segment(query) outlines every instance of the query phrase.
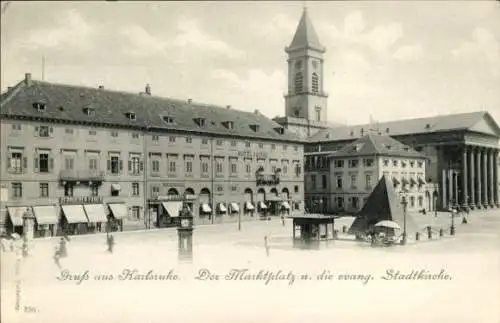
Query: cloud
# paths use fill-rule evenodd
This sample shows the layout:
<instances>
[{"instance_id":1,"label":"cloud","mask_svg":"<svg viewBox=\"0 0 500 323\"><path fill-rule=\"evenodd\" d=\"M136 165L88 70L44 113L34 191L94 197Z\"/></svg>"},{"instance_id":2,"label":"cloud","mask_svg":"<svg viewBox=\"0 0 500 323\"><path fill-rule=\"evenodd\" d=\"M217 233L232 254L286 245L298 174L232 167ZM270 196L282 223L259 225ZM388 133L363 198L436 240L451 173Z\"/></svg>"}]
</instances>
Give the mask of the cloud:
<instances>
[{"instance_id":1,"label":"cloud","mask_svg":"<svg viewBox=\"0 0 500 323\"><path fill-rule=\"evenodd\" d=\"M196 20L181 18L179 21L178 28L180 32L178 36L173 40L172 44L177 47L188 47L190 46L200 50L208 51L223 55L229 58L240 58L245 56L244 52L233 47L224 41L216 39L210 35L203 31L203 29Z\"/></svg>"},{"instance_id":2,"label":"cloud","mask_svg":"<svg viewBox=\"0 0 500 323\"><path fill-rule=\"evenodd\" d=\"M91 44L89 40L90 36L96 32L77 10L69 10L58 16L60 22L57 26L40 29L36 29L30 32L24 39L20 39L20 47L34 50L40 48L71 47L81 49L89 49Z\"/></svg>"},{"instance_id":3,"label":"cloud","mask_svg":"<svg viewBox=\"0 0 500 323\"><path fill-rule=\"evenodd\" d=\"M472 41L465 41L457 48L451 51L455 57L469 60L482 60L486 59L487 62L496 66L497 74L500 63L500 43L495 37L495 35L488 30L483 28L477 28L472 32Z\"/></svg>"},{"instance_id":4,"label":"cloud","mask_svg":"<svg viewBox=\"0 0 500 323\"><path fill-rule=\"evenodd\" d=\"M211 72L212 81L216 80L221 85L220 90L225 89L227 93L222 93L224 98L233 104L236 108L250 111L254 109L260 109L260 111L271 117L283 114L284 104L283 98L280 94L280 90L285 91L287 79L283 71L277 70L267 73L261 69L249 69L245 76L241 76L230 70L222 69L216 69ZM251 103L251 106L244 105Z\"/></svg>"},{"instance_id":5,"label":"cloud","mask_svg":"<svg viewBox=\"0 0 500 323\"><path fill-rule=\"evenodd\" d=\"M421 44L415 44L413 45L405 45L400 47L394 52L393 57L398 60L403 61L413 61L417 60L421 58L423 54L423 48Z\"/></svg>"},{"instance_id":6,"label":"cloud","mask_svg":"<svg viewBox=\"0 0 500 323\"><path fill-rule=\"evenodd\" d=\"M344 31L346 35L355 35L359 34L364 30L365 26L364 20L362 12L358 11L355 11L350 14L345 18L344 23Z\"/></svg>"},{"instance_id":7,"label":"cloud","mask_svg":"<svg viewBox=\"0 0 500 323\"><path fill-rule=\"evenodd\" d=\"M391 46L395 44L403 35L403 27L398 23L394 23L386 26L378 26L373 29L370 33L366 34L363 38L368 45L373 49L379 52L383 53L389 50Z\"/></svg>"},{"instance_id":8,"label":"cloud","mask_svg":"<svg viewBox=\"0 0 500 323\"><path fill-rule=\"evenodd\" d=\"M205 54L210 53L233 59L241 58L245 56L244 52L231 46L227 43L213 37L204 31L195 20L180 17L177 27L178 32L174 38L166 40L153 35L139 25L129 25L121 28L121 34L129 39L129 44L123 51L136 56L144 57L153 56L158 54L167 55L178 62L185 61L185 56L191 54L199 55L200 51ZM179 53L183 57L177 57ZM176 59L171 57L176 56Z\"/></svg>"},{"instance_id":9,"label":"cloud","mask_svg":"<svg viewBox=\"0 0 500 323\"><path fill-rule=\"evenodd\" d=\"M342 47L344 47L355 44L367 46L376 52L382 54L386 54L391 47L400 39L403 37L403 28L401 24L397 23L393 23L386 25L379 25L370 30L366 29L363 13L359 11L353 11L344 20L344 26L343 30L339 30L332 24L320 26L320 31L334 42L343 41Z\"/></svg>"},{"instance_id":10,"label":"cloud","mask_svg":"<svg viewBox=\"0 0 500 323\"><path fill-rule=\"evenodd\" d=\"M126 51L133 55L142 57L147 56L151 56L163 51L168 47L168 43L157 38L153 36L149 33L142 27L137 25L129 25L121 28L121 34L128 38L129 40L134 46L125 48L125 52Z\"/></svg>"}]
</instances>

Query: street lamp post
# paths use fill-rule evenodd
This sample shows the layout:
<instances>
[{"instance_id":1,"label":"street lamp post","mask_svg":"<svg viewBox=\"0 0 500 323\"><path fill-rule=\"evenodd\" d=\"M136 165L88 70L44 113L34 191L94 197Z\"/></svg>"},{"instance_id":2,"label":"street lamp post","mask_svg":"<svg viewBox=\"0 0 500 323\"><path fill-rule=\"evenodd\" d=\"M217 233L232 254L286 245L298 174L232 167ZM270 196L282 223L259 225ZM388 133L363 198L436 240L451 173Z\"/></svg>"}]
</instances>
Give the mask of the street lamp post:
<instances>
[{"instance_id":1,"label":"street lamp post","mask_svg":"<svg viewBox=\"0 0 500 323\"><path fill-rule=\"evenodd\" d=\"M402 245L406 245L407 241L406 222L407 222L407 195L405 191L403 191L400 193L402 197L403 211L404 218L403 227L402 239L401 243Z\"/></svg>"},{"instance_id":2,"label":"street lamp post","mask_svg":"<svg viewBox=\"0 0 500 323\"><path fill-rule=\"evenodd\" d=\"M454 220L455 213L453 207L450 208L451 212L451 220L450 235L455 235L455 231Z\"/></svg>"},{"instance_id":3,"label":"street lamp post","mask_svg":"<svg viewBox=\"0 0 500 323\"><path fill-rule=\"evenodd\" d=\"M238 230L241 231L241 211L243 210L239 209L238 212Z\"/></svg>"},{"instance_id":4,"label":"street lamp post","mask_svg":"<svg viewBox=\"0 0 500 323\"><path fill-rule=\"evenodd\" d=\"M434 196L434 205L435 217L437 217L437 207L438 193L437 195L435 191Z\"/></svg>"}]
</instances>

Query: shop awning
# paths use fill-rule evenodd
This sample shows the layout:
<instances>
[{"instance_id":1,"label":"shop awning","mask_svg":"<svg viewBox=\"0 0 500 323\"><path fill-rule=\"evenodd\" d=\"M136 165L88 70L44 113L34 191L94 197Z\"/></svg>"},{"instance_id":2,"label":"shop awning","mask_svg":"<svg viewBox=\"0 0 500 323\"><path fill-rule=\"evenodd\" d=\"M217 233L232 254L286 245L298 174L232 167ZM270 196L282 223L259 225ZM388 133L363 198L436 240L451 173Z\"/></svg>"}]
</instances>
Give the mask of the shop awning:
<instances>
[{"instance_id":1,"label":"shop awning","mask_svg":"<svg viewBox=\"0 0 500 323\"><path fill-rule=\"evenodd\" d=\"M62 207L64 215L65 216L68 223L87 223L88 221L87 217L86 217L83 205L63 205Z\"/></svg>"},{"instance_id":2,"label":"shop awning","mask_svg":"<svg viewBox=\"0 0 500 323\"><path fill-rule=\"evenodd\" d=\"M252 203L248 201L246 203L245 201L245 206L246 210L253 210L255 209Z\"/></svg>"},{"instance_id":3,"label":"shop awning","mask_svg":"<svg viewBox=\"0 0 500 323\"><path fill-rule=\"evenodd\" d=\"M121 186L118 184L111 184L111 190L115 191L119 191L121 190Z\"/></svg>"},{"instance_id":4,"label":"shop awning","mask_svg":"<svg viewBox=\"0 0 500 323\"><path fill-rule=\"evenodd\" d=\"M409 182L406 178L402 178L402 183L403 185L407 185Z\"/></svg>"},{"instance_id":5,"label":"shop awning","mask_svg":"<svg viewBox=\"0 0 500 323\"><path fill-rule=\"evenodd\" d=\"M104 206L101 204L91 204L87 205L84 205L84 209L88 219L90 223L107 222L107 218Z\"/></svg>"},{"instance_id":6,"label":"shop awning","mask_svg":"<svg viewBox=\"0 0 500 323\"><path fill-rule=\"evenodd\" d=\"M289 210L290 210L290 206L288 202L287 201L283 201L281 205L282 207L283 208Z\"/></svg>"},{"instance_id":7,"label":"shop awning","mask_svg":"<svg viewBox=\"0 0 500 323\"><path fill-rule=\"evenodd\" d=\"M208 213L212 213L210 212L212 211L210 205L207 204L207 203L203 203L202 202L201 207L202 212Z\"/></svg>"},{"instance_id":8,"label":"shop awning","mask_svg":"<svg viewBox=\"0 0 500 323\"><path fill-rule=\"evenodd\" d=\"M272 196L268 196L266 199L266 201L271 201L275 202L278 201L282 201L282 200L279 196L275 196L271 195Z\"/></svg>"},{"instance_id":9,"label":"shop awning","mask_svg":"<svg viewBox=\"0 0 500 323\"><path fill-rule=\"evenodd\" d=\"M258 204L261 209L267 209L267 206L266 205L263 201L259 201Z\"/></svg>"},{"instance_id":10,"label":"shop awning","mask_svg":"<svg viewBox=\"0 0 500 323\"><path fill-rule=\"evenodd\" d=\"M400 183L400 182L397 178L393 177L392 180L394 185L399 185Z\"/></svg>"},{"instance_id":11,"label":"shop awning","mask_svg":"<svg viewBox=\"0 0 500 323\"><path fill-rule=\"evenodd\" d=\"M58 215L55 206L35 206L34 208L33 206L34 214L35 218L38 225L44 225L57 224L58 222Z\"/></svg>"},{"instance_id":12,"label":"shop awning","mask_svg":"<svg viewBox=\"0 0 500 323\"><path fill-rule=\"evenodd\" d=\"M418 181L419 185L425 185L426 183L426 181L420 177L419 176Z\"/></svg>"},{"instance_id":13,"label":"shop awning","mask_svg":"<svg viewBox=\"0 0 500 323\"><path fill-rule=\"evenodd\" d=\"M218 203L217 208L218 211L222 213L228 212L227 211L227 209L224 203Z\"/></svg>"},{"instance_id":14,"label":"shop awning","mask_svg":"<svg viewBox=\"0 0 500 323\"><path fill-rule=\"evenodd\" d=\"M118 203L116 204L108 204L109 208L110 207L112 214L115 219L122 219L127 217L127 209L124 203Z\"/></svg>"},{"instance_id":15,"label":"shop awning","mask_svg":"<svg viewBox=\"0 0 500 323\"><path fill-rule=\"evenodd\" d=\"M178 217L179 215L179 213L182 208L183 201L170 201L168 202L162 202L162 204L165 209L168 213L170 217Z\"/></svg>"},{"instance_id":16,"label":"shop awning","mask_svg":"<svg viewBox=\"0 0 500 323\"><path fill-rule=\"evenodd\" d=\"M412 177L411 179L410 177L410 181L411 185L416 185L417 184L416 180Z\"/></svg>"},{"instance_id":17,"label":"shop awning","mask_svg":"<svg viewBox=\"0 0 500 323\"><path fill-rule=\"evenodd\" d=\"M11 220L14 226L23 226L23 219L24 211L25 213L27 208L26 206L22 206L20 207L8 207L8 212Z\"/></svg>"},{"instance_id":18,"label":"shop awning","mask_svg":"<svg viewBox=\"0 0 500 323\"><path fill-rule=\"evenodd\" d=\"M231 212L234 213L238 213L239 211L239 205L237 203L233 202L232 201L230 205L231 209Z\"/></svg>"}]
</instances>

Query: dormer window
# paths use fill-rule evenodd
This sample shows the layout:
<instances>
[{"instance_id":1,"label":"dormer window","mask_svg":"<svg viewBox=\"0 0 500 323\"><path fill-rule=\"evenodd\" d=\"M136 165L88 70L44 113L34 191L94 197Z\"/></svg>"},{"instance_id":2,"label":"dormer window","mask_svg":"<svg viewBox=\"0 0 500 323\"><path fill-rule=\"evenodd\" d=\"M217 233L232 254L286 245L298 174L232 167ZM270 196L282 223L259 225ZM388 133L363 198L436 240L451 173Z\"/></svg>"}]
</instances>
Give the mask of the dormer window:
<instances>
[{"instance_id":1,"label":"dormer window","mask_svg":"<svg viewBox=\"0 0 500 323\"><path fill-rule=\"evenodd\" d=\"M425 128L428 129L430 129L431 125L430 124L426 124Z\"/></svg>"},{"instance_id":2,"label":"dormer window","mask_svg":"<svg viewBox=\"0 0 500 323\"><path fill-rule=\"evenodd\" d=\"M195 123L200 127L205 128L207 124L207 122L205 118L198 118L194 119Z\"/></svg>"},{"instance_id":3,"label":"dormer window","mask_svg":"<svg viewBox=\"0 0 500 323\"><path fill-rule=\"evenodd\" d=\"M127 112L126 115L127 118L131 120L136 120L136 116L134 112Z\"/></svg>"},{"instance_id":4,"label":"dormer window","mask_svg":"<svg viewBox=\"0 0 500 323\"><path fill-rule=\"evenodd\" d=\"M234 129L234 122L232 121L227 121L222 123L226 128L231 130Z\"/></svg>"},{"instance_id":5,"label":"dormer window","mask_svg":"<svg viewBox=\"0 0 500 323\"><path fill-rule=\"evenodd\" d=\"M284 128L282 127L277 127L273 129L279 134L283 135L284 133Z\"/></svg>"},{"instance_id":6,"label":"dormer window","mask_svg":"<svg viewBox=\"0 0 500 323\"><path fill-rule=\"evenodd\" d=\"M260 125L256 124L252 124L249 126L254 132L258 132L260 128Z\"/></svg>"},{"instance_id":7,"label":"dormer window","mask_svg":"<svg viewBox=\"0 0 500 323\"><path fill-rule=\"evenodd\" d=\"M391 145L385 145L385 148L389 150L391 150Z\"/></svg>"},{"instance_id":8,"label":"dormer window","mask_svg":"<svg viewBox=\"0 0 500 323\"><path fill-rule=\"evenodd\" d=\"M88 106L83 109L84 113L88 116L95 116L95 109L92 107Z\"/></svg>"},{"instance_id":9,"label":"dormer window","mask_svg":"<svg viewBox=\"0 0 500 323\"><path fill-rule=\"evenodd\" d=\"M173 124L174 122L174 118L167 116L163 116L163 121L168 124Z\"/></svg>"},{"instance_id":10,"label":"dormer window","mask_svg":"<svg viewBox=\"0 0 500 323\"><path fill-rule=\"evenodd\" d=\"M37 103L33 103L33 107L39 112L41 112L45 111L46 106L45 103L39 102L35 102Z\"/></svg>"}]
</instances>

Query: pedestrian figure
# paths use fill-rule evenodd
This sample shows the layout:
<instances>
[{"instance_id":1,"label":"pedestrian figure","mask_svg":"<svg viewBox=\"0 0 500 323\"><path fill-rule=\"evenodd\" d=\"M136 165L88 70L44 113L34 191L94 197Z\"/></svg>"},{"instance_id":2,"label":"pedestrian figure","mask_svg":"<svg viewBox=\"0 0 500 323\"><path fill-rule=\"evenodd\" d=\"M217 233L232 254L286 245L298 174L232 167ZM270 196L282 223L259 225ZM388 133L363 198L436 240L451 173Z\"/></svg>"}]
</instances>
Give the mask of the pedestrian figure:
<instances>
[{"instance_id":1,"label":"pedestrian figure","mask_svg":"<svg viewBox=\"0 0 500 323\"><path fill-rule=\"evenodd\" d=\"M55 246L55 249L53 257L52 257L55 263L59 269L61 269L60 260L61 256L60 249L60 244L59 244Z\"/></svg>"},{"instance_id":2,"label":"pedestrian figure","mask_svg":"<svg viewBox=\"0 0 500 323\"><path fill-rule=\"evenodd\" d=\"M7 248L8 240L6 238L2 237L1 240L1 247L2 251L6 252L7 250L8 252Z\"/></svg>"},{"instance_id":3,"label":"pedestrian figure","mask_svg":"<svg viewBox=\"0 0 500 323\"><path fill-rule=\"evenodd\" d=\"M266 252L267 257L271 256L270 255L269 247L268 243L268 239L267 234L264 238L264 241Z\"/></svg>"},{"instance_id":4,"label":"pedestrian figure","mask_svg":"<svg viewBox=\"0 0 500 323\"><path fill-rule=\"evenodd\" d=\"M109 235L107 238L108 252L113 253L114 242L114 238L113 235Z\"/></svg>"},{"instance_id":5,"label":"pedestrian figure","mask_svg":"<svg viewBox=\"0 0 500 323\"><path fill-rule=\"evenodd\" d=\"M67 244L65 237L61 237L59 244L59 256L60 258L64 258L67 257L67 248L66 244Z\"/></svg>"},{"instance_id":6,"label":"pedestrian figure","mask_svg":"<svg viewBox=\"0 0 500 323\"><path fill-rule=\"evenodd\" d=\"M285 226L285 219L284 215L281 215L282 225Z\"/></svg>"}]
</instances>

